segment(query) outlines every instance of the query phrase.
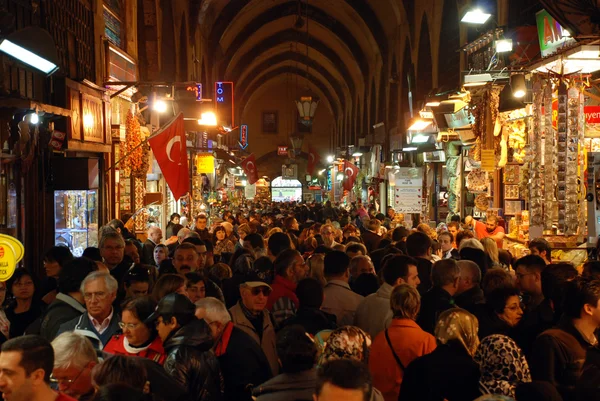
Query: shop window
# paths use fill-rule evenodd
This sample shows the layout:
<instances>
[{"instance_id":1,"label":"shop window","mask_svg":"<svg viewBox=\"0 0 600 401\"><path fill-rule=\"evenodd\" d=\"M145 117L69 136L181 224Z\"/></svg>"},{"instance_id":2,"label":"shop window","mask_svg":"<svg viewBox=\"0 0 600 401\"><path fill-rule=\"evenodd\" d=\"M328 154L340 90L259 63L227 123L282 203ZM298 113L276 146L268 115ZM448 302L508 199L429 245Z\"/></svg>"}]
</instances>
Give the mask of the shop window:
<instances>
[{"instance_id":1,"label":"shop window","mask_svg":"<svg viewBox=\"0 0 600 401\"><path fill-rule=\"evenodd\" d=\"M123 0L105 0L103 10L105 25L105 34L109 42L120 48L123 48L124 37L123 24L124 17L123 4Z\"/></svg>"}]
</instances>

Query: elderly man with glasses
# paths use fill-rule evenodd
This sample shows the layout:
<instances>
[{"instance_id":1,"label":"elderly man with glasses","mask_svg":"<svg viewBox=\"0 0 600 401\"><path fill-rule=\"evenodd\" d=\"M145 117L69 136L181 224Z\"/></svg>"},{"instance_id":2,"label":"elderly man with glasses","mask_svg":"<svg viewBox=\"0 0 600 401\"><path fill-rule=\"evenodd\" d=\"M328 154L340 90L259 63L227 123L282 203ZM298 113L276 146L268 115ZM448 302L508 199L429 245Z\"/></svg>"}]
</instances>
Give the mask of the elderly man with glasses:
<instances>
[{"instance_id":1,"label":"elderly man with glasses","mask_svg":"<svg viewBox=\"0 0 600 401\"><path fill-rule=\"evenodd\" d=\"M91 376L91 371L98 363L98 358L95 350L89 339L79 334L71 332L67 332L60 335L52 341L52 347L55 355L53 372L50 378L50 382L57 386L58 390L80 401L87 401L93 399L94 395L94 389Z\"/></svg>"},{"instance_id":2,"label":"elderly man with glasses","mask_svg":"<svg viewBox=\"0 0 600 401\"><path fill-rule=\"evenodd\" d=\"M88 275L81 284L81 288L87 311L78 317L60 325L59 334L72 331L83 335L89 338L96 350L102 350L112 336L116 334L119 330L120 317L114 310L112 305L117 295L118 284L114 277L104 272L97 271Z\"/></svg>"}]
</instances>

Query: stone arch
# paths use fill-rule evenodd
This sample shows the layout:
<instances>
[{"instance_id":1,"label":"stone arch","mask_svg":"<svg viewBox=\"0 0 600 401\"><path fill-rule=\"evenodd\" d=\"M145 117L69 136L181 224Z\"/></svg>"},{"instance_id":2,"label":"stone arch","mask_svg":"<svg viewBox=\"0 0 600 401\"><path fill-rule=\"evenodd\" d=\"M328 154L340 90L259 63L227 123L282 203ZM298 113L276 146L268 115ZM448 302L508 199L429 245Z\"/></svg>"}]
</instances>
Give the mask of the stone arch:
<instances>
[{"instance_id":1,"label":"stone arch","mask_svg":"<svg viewBox=\"0 0 600 401\"><path fill-rule=\"evenodd\" d=\"M187 26L187 22L185 14L183 13L180 27L179 44L178 80L181 81L188 81L188 43Z\"/></svg>"},{"instance_id":2,"label":"stone arch","mask_svg":"<svg viewBox=\"0 0 600 401\"><path fill-rule=\"evenodd\" d=\"M175 27L173 9L171 2L163 2L162 25L160 52L161 67L160 74L161 80L168 81L172 81L176 75L177 69L177 59L175 43Z\"/></svg>"},{"instance_id":3,"label":"stone arch","mask_svg":"<svg viewBox=\"0 0 600 401\"><path fill-rule=\"evenodd\" d=\"M377 120L377 96L375 80L373 77L371 82L370 89L370 97L369 95L370 102L369 125L372 126L377 123L376 118Z\"/></svg>"},{"instance_id":4,"label":"stone arch","mask_svg":"<svg viewBox=\"0 0 600 401\"><path fill-rule=\"evenodd\" d=\"M410 117L413 112L415 85L415 78L414 69L411 57L411 50L409 42L407 40L405 47L403 58L401 76L401 98L400 102L401 108L401 112L399 120L399 127L402 133L407 128L406 126Z\"/></svg>"},{"instance_id":5,"label":"stone arch","mask_svg":"<svg viewBox=\"0 0 600 401\"><path fill-rule=\"evenodd\" d=\"M399 77L396 58L395 56L393 57L390 75L389 103L388 111L389 115L388 120L390 128L397 127L398 125L398 107L399 85Z\"/></svg>"},{"instance_id":6,"label":"stone arch","mask_svg":"<svg viewBox=\"0 0 600 401\"><path fill-rule=\"evenodd\" d=\"M419 38L417 70L417 75L418 83L416 87L416 100L415 98L417 108L421 107L428 93L431 91L433 83L433 77L430 36L427 16L423 14L423 19L421 25L421 30Z\"/></svg>"},{"instance_id":7,"label":"stone arch","mask_svg":"<svg viewBox=\"0 0 600 401\"><path fill-rule=\"evenodd\" d=\"M444 2L442 23L441 27L438 54L438 66L444 66L438 72L438 87L440 91L445 90L449 90L456 87L460 84L460 52L458 50L460 46L460 32L458 8L456 0L447 0Z\"/></svg>"}]
</instances>

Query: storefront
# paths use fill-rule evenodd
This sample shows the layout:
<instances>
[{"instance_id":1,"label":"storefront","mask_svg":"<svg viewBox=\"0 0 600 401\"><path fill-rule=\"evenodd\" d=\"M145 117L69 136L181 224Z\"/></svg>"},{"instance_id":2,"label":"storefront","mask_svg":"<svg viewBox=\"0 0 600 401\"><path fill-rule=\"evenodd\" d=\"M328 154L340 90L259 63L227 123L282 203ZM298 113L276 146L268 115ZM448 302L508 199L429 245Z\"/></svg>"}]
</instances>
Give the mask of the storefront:
<instances>
[{"instance_id":1,"label":"storefront","mask_svg":"<svg viewBox=\"0 0 600 401\"><path fill-rule=\"evenodd\" d=\"M284 179L281 177L276 177L271 183L271 200L274 202L301 202L303 198L302 196L303 190L302 185L299 180L295 179Z\"/></svg>"}]
</instances>

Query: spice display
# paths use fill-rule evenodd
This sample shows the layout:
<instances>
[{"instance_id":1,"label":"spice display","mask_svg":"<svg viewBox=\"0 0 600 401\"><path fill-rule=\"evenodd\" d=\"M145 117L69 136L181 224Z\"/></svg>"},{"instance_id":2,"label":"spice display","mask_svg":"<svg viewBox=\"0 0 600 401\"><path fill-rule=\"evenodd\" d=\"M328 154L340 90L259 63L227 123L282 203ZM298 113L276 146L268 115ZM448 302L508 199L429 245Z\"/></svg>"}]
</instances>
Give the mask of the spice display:
<instances>
[{"instance_id":1,"label":"spice display","mask_svg":"<svg viewBox=\"0 0 600 401\"><path fill-rule=\"evenodd\" d=\"M125 170L123 175L141 178L145 178L149 167L149 145L147 143L142 143L144 139L141 131L139 122L136 116L129 110L126 121L126 138L125 142L121 144L121 153L128 156L120 163L121 169Z\"/></svg>"}]
</instances>

